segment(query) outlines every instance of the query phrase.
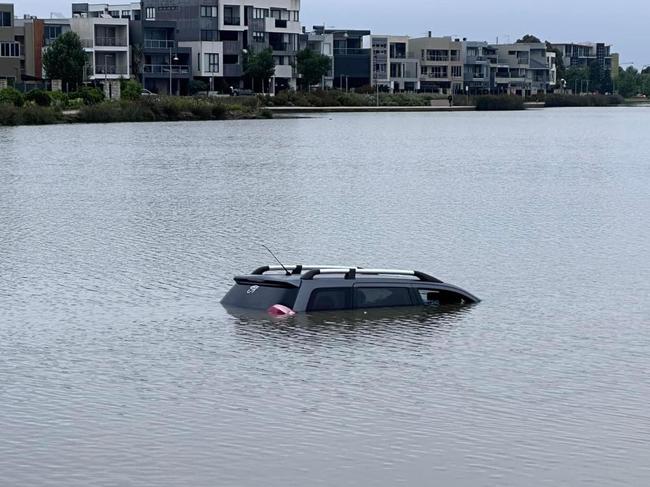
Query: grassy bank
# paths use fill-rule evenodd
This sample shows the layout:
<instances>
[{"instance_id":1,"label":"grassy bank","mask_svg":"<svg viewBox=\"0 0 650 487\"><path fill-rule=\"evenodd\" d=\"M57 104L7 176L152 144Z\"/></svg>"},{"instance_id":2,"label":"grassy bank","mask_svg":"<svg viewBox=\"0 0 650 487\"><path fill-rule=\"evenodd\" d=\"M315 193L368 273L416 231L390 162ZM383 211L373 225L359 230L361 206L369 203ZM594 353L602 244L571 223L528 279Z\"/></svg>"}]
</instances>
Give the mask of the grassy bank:
<instances>
[{"instance_id":1,"label":"grassy bank","mask_svg":"<svg viewBox=\"0 0 650 487\"><path fill-rule=\"evenodd\" d=\"M598 94L580 95L558 94L549 94L545 95L539 95L532 97L528 97L525 101L544 102L546 107L602 107L617 106L624 103L624 99L618 95L602 95Z\"/></svg>"},{"instance_id":2,"label":"grassy bank","mask_svg":"<svg viewBox=\"0 0 650 487\"><path fill-rule=\"evenodd\" d=\"M368 107L377 106L377 94L351 93L334 90L317 90L309 92L284 91L273 97L268 96L260 98L263 105L270 107ZM430 106L433 100L446 100L446 96L425 94L395 93L397 94L379 93L379 106L388 107L405 106Z\"/></svg>"},{"instance_id":3,"label":"grassy bank","mask_svg":"<svg viewBox=\"0 0 650 487\"><path fill-rule=\"evenodd\" d=\"M144 97L137 100L124 100L117 102L101 102L90 104L83 104L77 108L54 106L42 106L29 102L20 106L4 103L0 104L0 125L10 126L23 125L41 125L63 123L100 123L133 122L184 121L250 119L272 118L272 114L261 106L256 98L241 100L237 103L230 102L224 103L216 99L185 97Z\"/></svg>"}]
</instances>

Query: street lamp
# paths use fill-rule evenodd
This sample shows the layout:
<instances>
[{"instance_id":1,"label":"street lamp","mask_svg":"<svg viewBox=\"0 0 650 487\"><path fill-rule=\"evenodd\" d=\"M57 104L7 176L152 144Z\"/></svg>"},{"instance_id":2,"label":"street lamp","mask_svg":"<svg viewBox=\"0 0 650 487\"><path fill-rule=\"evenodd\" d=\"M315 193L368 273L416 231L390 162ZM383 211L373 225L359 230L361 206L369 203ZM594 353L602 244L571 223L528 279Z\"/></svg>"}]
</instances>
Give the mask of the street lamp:
<instances>
[{"instance_id":1,"label":"street lamp","mask_svg":"<svg viewBox=\"0 0 650 487\"><path fill-rule=\"evenodd\" d=\"M170 47L169 50L169 95L172 96L173 94L173 89L172 82L173 84L172 76L173 66L173 62L178 62L179 60L178 56L176 54L172 59L172 47Z\"/></svg>"}]
</instances>

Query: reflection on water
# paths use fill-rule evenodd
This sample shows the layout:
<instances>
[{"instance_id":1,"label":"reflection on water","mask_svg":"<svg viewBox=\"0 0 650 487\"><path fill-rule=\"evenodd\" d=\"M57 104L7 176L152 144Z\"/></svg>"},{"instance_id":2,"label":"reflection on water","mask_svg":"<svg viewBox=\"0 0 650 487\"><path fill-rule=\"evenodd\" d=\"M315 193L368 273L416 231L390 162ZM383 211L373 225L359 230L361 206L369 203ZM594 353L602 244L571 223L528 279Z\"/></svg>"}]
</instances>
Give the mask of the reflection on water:
<instances>
[{"instance_id":1,"label":"reflection on water","mask_svg":"<svg viewBox=\"0 0 650 487\"><path fill-rule=\"evenodd\" d=\"M438 333L445 333L453 327L461 324L465 315L471 311L471 306L448 306L444 308L403 308L360 310L299 314L290 317L270 318L268 314L237 309L228 309L229 313L236 318L235 325L238 336L261 341L272 340L297 342L314 340L323 342L359 338L365 341L397 340L402 344L428 338Z\"/></svg>"},{"instance_id":2,"label":"reflection on water","mask_svg":"<svg viewBox=\"0 0 650 487\"><path fill-rule=\"evenodd\" d=\"M650 474L645 445L650 441L650 320L650 226L647 109L567 109L485 114L344 114L297 120L20 128L0 128L0 484L52 486L155 486L452 485L645 485ZM225 311L219 303L237 274L269 262L262 241L287 261L346 263L365 267L416 268L470 290L485 299L480 305L456 309L399 309L304 315L282 320Z\"/></svg>"}]
</instances>

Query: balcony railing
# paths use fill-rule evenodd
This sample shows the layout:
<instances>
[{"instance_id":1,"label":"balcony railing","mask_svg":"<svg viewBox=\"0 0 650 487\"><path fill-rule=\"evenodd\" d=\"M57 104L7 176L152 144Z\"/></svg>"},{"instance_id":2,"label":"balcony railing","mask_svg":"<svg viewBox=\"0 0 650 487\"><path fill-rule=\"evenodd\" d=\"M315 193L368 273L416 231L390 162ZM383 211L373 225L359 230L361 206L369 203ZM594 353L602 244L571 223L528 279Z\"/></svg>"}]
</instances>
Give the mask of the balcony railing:
<instances>
[{"instance_id":1,"label":"balcony railing","mask_svg":"<svg viewBox=\"0 0 650 487\"><path fill-rule=\"evenodd\" d=\"M144 47L151 49L176 49L176 42L173 40L164 40L144 39Z\"/></svg>"},{"instance_id":2,"label":"balcony railing","mask_svg":"<svg viewBox=\"0 0 650 487\"><path fill-rule=\"evenodd\" d=\"M97 36L99 37L95 37L95 45L101 47L127 47L126 39L118 37L103 37Z\"/></svg>"},{"instance_id":3,"label":"balcony railing","mask_svg":"<svg viewBox=\"0 0 650 487\"><path fill-rule=\"evenodd\" d=\"M94 74L97 76L106 75L128 75L128 70L126 66L122 65L105 65L96 65Z\"/></svg>"},{"instance_id":4,"label":"balcony railing","mask_svg":"<svg viewBox=\"0 0 650 487\"><path fill-rule=\"evenodd\" d=\"M237 17L233 16L225 16L224 19L224 25L229 26L239 26L240 24L240 18L238 15Z\"/></svg>"},{"instance_id":5,"label":"balcony railing","mask_svg":"<svg viewBox=\"0 0 650 487\"><path fill-rule=\"evenodd\" d=\"M357 48L335 48L334 51L334 55L361 55L368 54L368 50L367 49Z\"/></svg>"},{"instance_id":6,"label":"balcony railing","mask_svg":"<svg viewBox=\"0 0 650 487\"><path fill-rule=\"evenodd\" d=\"M291 49L291 44L287 43L274 43L269 46L275 51L290 51Z\"/></svg>"},{"instance_id":7,"label":"balcony railing","mask_svg":"<svg viewBox=\"0 0 650 487\"><path fill-rule=\"evenodd\" d=\"M143 67L143 73L148 74L155 74L190 75L190 65L185 65L145 64Z\"/></svg>"}]
</instances>

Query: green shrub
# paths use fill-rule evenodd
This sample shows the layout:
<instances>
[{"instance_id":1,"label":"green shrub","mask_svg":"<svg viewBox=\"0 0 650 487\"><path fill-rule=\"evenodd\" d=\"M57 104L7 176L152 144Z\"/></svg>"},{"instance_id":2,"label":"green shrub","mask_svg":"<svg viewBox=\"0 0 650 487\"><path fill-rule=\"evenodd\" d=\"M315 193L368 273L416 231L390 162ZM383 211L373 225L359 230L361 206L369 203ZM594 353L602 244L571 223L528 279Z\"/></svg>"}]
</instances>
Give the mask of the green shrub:
<instances>
[{"instance_id":1,"label":"green shrub","mask_svg":"<svg viewBox=\"0 0 650 487\"><path fill-rule=\"evenodd\" d=\"M62 121L62 115L60 111L52 108L38 105L31 105L23 107L22 111L22 119L21 123L25 125L41 125L54 124Z\"/></svg>"},{"instance_id":2,"label":"green shrub","mask_svg":"<svg viewBox=\"0 0 650 487\"><path fill-rule=\"evenodd\" d=\"M191 80L189 83L189 94L194 95L201 92L207 92L208 90L208 84L201 80Z\"/></svg>"},{"instance_id":3,"label":"green shrub","mask_svg":"<svg viewBox=\"0 0 650 487\"><path fill-rule=\"evenodd\" d=\"M614 106L622 104L624 100L620 95L578 95L556 94L551 94L546 96L545 101L545 107L601 107Z\"/></svg>"},{"instance_id":4,"label":"green shrub","mask_svg":"<svg viewBox=\"0 0 650 487\"><path fill-rule=\"evenodd\" d=\"M68 97L69 96L62 92L47 92L51 100L51 106L58 108L65 108L69 106L70 101Z\"/></svg>"},{"instance_id":5,"label":"green shrub","mask_svg":"<svg viewBox=\"0 0 650 487\"><path fill-rule=\"evenodd\" d=\"M14 88L9 87L4 89L0 90L0 104L7 104L12 105L18 107L22 107L24 104L24 95Z\"/></svg>"},{"instance_id":6,"label":"green shrub","mask_svg":"<svg viewBox=\"0 0 650 487\"><path fill-rule=\"evenodd\" d=\"M190 112L191 112L193 116L200 120L211 120L213 117L213 108L210 103L200 101L196 101L190 108Z\"/></svg>"},{"instance_id":7,"label":"green shrub","mask_svg":"<svg viewBox=\"0 0 650 487\"><path fill-rule=\"evenodd\" d=\"M81 99L85 105L91 105L95 104L100 103L104 100L104 93L100 89L92 87L84 86L79 90L68 95L70 100Z\"/></svg>"},{"instance_id":8,"label":"green shrub","mask_svg":"<svg viewBox=\"0 0 650 487\"><path fill-rule=\"evenodd\" d=\"M212 115L213 119L220 120L227 118L227 112L228 114L226 107L222 104L218 103L220 104L214 104L212 107Z\"/></svg>"},{"instance_id":9,"label":"green shrub","mask_svg":"<svg viewBox=\"0 0 650 487\"><path fill-rule=\"evenodd\" d=\"M494 111L517 110L525 110L524 99L521 97L510 95L484 95L478 97L475 99L476 109L480 111Z\"/></svg>"},{"instance_id":10,"label":"green shrub","mask_svg":"<svg viewBox=\"0 0 650 487\"><path fill-rule=\"evenodd\" d=\"M136 81L132 80L125 80L121 82L121 98L128 100L138 100L141 96L143 88L141 84Z\"/></svg>"},{"instance_id":11,"label":"green shrub","mask_svg":"<svg viewBox=\"0 0 650 487\"><path fill-rule=\"evenodd\" d=\"M48 107L52 104L52 99L47 91L38 89L28 92L25 96L25 100L31 102L32 102L41 107Z\"/></svg>"},{"instance_id":12,"label":"green shrub","mask_svg":"<svg viewBox=\"0 0 650 487\"><path fill-rule=\"evenodd\" d=\"M12 104L4 103L0 103L0 126L14 126L22 124L22 113L21 109L17 107Z\"/></svg>"}]
</instances>

